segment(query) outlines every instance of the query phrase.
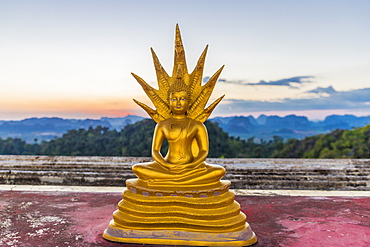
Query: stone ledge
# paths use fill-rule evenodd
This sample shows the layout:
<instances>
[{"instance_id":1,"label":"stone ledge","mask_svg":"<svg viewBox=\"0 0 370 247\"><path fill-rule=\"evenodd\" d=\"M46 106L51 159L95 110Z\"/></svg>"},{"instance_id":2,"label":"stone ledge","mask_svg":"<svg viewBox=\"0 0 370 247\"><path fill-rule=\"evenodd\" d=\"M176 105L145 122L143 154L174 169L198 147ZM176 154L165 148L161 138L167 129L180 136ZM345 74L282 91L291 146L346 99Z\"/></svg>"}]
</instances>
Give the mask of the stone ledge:
<instances>
[{"instance_id":1,"label":"stone ledge","mask_svg":"<svg viewBox=\"0 0 370 247\"><path fill-rule=\"evenodd\" d=\"M365 190L370 191L370 159L364 159L240 159L217 159L209 158L206 162L223 166L227 169L225 180L231 180L231 189L289 189L350 190ZM23 156L1 155L0 160L0 184L51 185L106 186L123 186L126 179L135 178L131 170L132 164L150 161L149 157L111 157L59 156Z\"/></svg>"},{"instance_id":2,"label":"stone ledge","mask_svg":"<svg viewBox=\"0 0 370 247\"><path fill-rule=\"evenodd\" d=\"M339 191L317 190L257 190L251 189L247 190L243 189L231 189L236 195L255 196L290 196L329 197L342 197L340 196L349 197L370 197L370 191ZM35 192L65 192L88 193L122 193L126 187L106 187L84 186L61 186L39 185L0 185L0 191L12 191Z\"/></svg>"}]
</instances>

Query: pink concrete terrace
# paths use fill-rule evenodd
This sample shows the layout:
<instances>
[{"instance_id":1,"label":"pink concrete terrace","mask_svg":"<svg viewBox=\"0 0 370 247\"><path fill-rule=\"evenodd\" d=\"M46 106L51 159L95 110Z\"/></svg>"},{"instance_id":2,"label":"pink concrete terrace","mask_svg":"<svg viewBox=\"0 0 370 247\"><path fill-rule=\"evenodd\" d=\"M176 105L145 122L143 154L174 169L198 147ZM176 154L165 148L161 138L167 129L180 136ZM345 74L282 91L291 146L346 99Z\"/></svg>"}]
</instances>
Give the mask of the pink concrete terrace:
<instances>
[{"instance_id":1,"label":"pink concrete terrace","mask_svg":"<svg viewBox=\"0 0 370 247\"><path fill-rule=\"evenodd\" d=\"M109 222L121 196L120 192L111 192L41 191L16 191L4 190L0 189L0 246L82 246L86 247L105 246L109 247L118 246L144 246L137 244L120 244L106 241L102 238L102 234ZM269 196L243 195L237 195L236 200L241 204L242 210L247 216L250 224L258 237L257 247L272 247L279 246L284 247L307 246L311 247L350 246L362 247L370 246L370 196L318 196L281 196L277 191L277 195ZM350 191L342 193L350 195Z\"/></svg>"}]
</instances>

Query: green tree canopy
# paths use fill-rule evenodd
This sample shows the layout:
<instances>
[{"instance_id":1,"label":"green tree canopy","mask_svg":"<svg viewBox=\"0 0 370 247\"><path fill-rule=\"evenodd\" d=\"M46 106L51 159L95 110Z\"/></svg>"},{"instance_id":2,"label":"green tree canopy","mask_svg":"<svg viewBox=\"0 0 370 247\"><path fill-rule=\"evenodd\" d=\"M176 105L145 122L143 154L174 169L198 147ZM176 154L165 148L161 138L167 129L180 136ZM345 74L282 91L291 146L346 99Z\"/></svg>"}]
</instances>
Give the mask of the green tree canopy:
<instances>
[{"instance_id":1,"label":"green tree canopy","mask_svg":"<svg viewBox=\"0 0 370 247\"><path fill-rule=\"evenodd\" d=\"M275 136L273 140L267 141L262 140L255 142L253 137L246 140L230 136L225 132L215 123L206 120L205 124L208 132L210 145L208 157L218 158L222 157L229 158L337 158L370 158L370 125L363 127L350 130L335 130L327 134L323 134L306 138L302 140L290 139L284 142L281 137ZM91 127L87 129L71 130L59 138L39 144L29 144L18 138L14 138L0 139L0 154L15 155L57 155L98 156L122 156L147 157L151 156L151 146L153 134L155 126L155 122L149 118L131 125L129 125L120 131L110 130L106 127L99 126L95 128ZM165 155L167 148L167 143L163 143L162 152Z\"/></svg>"}]
</instances>

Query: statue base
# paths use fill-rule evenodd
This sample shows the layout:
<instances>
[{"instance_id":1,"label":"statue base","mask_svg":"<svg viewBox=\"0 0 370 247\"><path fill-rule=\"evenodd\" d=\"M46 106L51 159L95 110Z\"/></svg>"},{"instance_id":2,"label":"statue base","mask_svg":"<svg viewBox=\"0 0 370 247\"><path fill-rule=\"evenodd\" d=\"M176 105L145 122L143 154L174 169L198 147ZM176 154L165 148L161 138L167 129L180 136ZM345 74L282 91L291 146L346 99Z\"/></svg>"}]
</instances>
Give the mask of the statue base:
<instances>
[{"instance_id":1,"label":"statue base","mask_svg":"<svg viewBox=\"0 0 370 247\"><path fill-rule=\"evenodd\" d=\"M246 246L251 245L257 242L257 239L254 233L247 222L244 230L236 232L224 233L210 233L192 232L177 230L163 230L151 231L139 230L125 229L115 226L113 220L104 232L103 237L107 240L115 242L129 243L148 244L178 245L197 246Z\"/></svg>"},{"instance_id":2,"label":"statue base","mask_svg":"<svg viewBox=\"0 0 370 247\"><path fill-rule=\"evenodd\" d=\"M128 243L176 245L201 246L245 246L254 244L258 240L246 220L246 215L240 211L240 205L234 200L235 194L229 190L230 185L230 181L221 181L211 185L195 187L172 188L168 188L148 186L146 183L137 179L130 179L126 181L127 188L123 193L123 199L118 203L118 208L113 214L113 218L102 237L110 241Z\"/></svg>"}]
</instances>

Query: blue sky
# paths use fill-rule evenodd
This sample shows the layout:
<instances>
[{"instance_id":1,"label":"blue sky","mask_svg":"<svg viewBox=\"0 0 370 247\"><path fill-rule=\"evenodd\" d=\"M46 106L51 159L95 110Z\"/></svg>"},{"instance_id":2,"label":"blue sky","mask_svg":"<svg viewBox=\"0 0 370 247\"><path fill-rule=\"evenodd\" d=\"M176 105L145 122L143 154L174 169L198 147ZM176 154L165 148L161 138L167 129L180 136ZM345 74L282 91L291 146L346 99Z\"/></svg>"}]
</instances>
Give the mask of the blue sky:
<instances>
[{"instance_id":1,"label":"blue sky","mask_svg":"<svg viewBox=\"0 0 370 247\"><path fill-rule=\"evenodd\" d=\"M130 73L134 72L154 86L156 79L149 48L153 47L166 70L172 71L173 48L175 25L179 24L187 56L189 69L192 70L205 45L209 44L204 77L210 76L223 65L226 65L210 101L225 93L226 97L211 116L250 115L257 116L261 114L284 116L290 114L305 115L312 119L319 119L331 114L345 114L370 115L370 1L361 0L349 1L338 0L308 1L234 1L194 1L90 1L46 1L10 1L0 0L0 119L21 119L29 117L97 118L123 116L130 114L146 116L144 112L132 102L132 97L150 104L145 94Z\"/></svg>"}]
</instances>

